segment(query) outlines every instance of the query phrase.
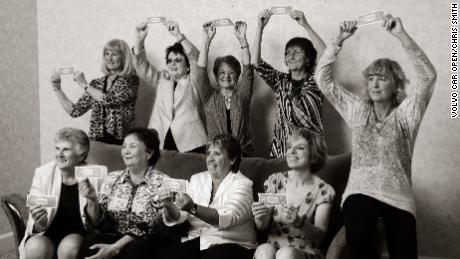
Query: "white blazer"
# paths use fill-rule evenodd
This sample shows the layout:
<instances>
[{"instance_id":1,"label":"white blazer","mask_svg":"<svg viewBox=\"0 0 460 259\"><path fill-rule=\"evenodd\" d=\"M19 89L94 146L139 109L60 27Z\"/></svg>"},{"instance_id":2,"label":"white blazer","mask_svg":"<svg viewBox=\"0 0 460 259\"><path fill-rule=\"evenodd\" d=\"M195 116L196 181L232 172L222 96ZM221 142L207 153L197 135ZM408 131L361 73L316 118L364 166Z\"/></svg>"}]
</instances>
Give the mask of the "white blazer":
<instances>
[{"instance_id":1,"label":"white blazer","mask_svg":"<svg viewBox=\"0 0 460 259\"><path fill-rule=\"evenodd\" d=\"M156 129L159 133L160 147L163 148L165 137L169 128L171 128L171 132L177 147L180 152L186 152L205 145L207 141L207 136L203 122L203 109L196 89L198 68L194 57L196 50L192 50L188 55L190 63L190 74L185 78L178 81L174 91L174 81L164 78L158 70L148 62L144 49L140 53L133 55L135 68L138 76L155 89L156 95L152 113L149 122L148 127Z\"/></svg>"},{"instance_id":2,"label":"white blazer","mask_svg":"<svg viewBox=\"0 0 460 259\"><path fill-rule=\"evenodd\" d=\"M46 195L50 195L57 196L57 205L59 205L59 201L61 190L62 178L60 169L56 166L56 162L54 160L36 169L35 172L29 194ZM56 215L57 209L47 208L48 218L47 226L45 230L39 233L33 233L33 227L35 222L30 214L27 223L24 237L19 246L20 259L25 258L25 242L28 237L35 235L43 235L50 226L53 220ZM84 227L86 222L85 218L84 209L86 205L87 199L81 195L79 195L80 212Z\"/></svg>"}]
</instances>

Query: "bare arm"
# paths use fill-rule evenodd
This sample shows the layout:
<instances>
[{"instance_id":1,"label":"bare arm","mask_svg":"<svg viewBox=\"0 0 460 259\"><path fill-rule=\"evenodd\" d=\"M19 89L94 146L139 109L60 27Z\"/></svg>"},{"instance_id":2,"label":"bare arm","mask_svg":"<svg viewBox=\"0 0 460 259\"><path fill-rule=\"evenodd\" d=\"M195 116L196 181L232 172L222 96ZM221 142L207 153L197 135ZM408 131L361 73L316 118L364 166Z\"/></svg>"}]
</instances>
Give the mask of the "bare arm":
<instances>
[{"instance_id":1,"label":"bare arm","mask_svg":"<svg viewBox=\"0 0 460 259\"><path fill-rule=\"evenodd\" d=\"M243 65L249 65L251 62L251 55L248 42L246 37L247 25L245 22L241 21L237 21L234 28L234 32L236 37L240 43L242 51L242 59Z\"/></svg>"},{"instance_id":2,"label":"bare arm","mask_svg":"<svg viewBox=\"0 0 460 259\"><path fill-rule=\"evenodd\" d=\"M298 10L293 10L290 15L291 18L295 20L298 24L304 28L309 36L318 54L317 57L317 61L322 55L326 47L325 43L323 41L316 32L310 25L307 21L303 12Z\"/></svg>"},{"instance_id":3,"label":"bare arm","mask_svg":"<svg viewBox=\"0 0 460 259\"><path fill-rule=\"evenodd\" d=\"M257 65L261 59L261 45L263 33L263 31L269 20L272 14L271 10L266 9L259 13L258 18L258 23L255 37L253 46L254 59L252 64Z\"/></svg>"}]
</instances>

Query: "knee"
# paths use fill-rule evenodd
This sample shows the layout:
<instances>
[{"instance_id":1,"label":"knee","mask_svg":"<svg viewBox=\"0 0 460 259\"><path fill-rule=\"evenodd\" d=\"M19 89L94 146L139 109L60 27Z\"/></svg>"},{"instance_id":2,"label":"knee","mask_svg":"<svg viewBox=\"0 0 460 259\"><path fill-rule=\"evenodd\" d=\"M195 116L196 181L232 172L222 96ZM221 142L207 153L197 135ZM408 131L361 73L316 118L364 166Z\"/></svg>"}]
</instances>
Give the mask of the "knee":
<instances>
[{"instance_id":1,"label":"knee","mask_svg":"<svg viewBox=\"0 0 460 259\"><path fill-rule=\"evenodd\" d=\"M254 254L254 258L257 259L274 259L275 257L276 252L274 248L269 244L265 243L257 247L257 248Z\"/></svg>"},{"instance_id":2,"label":"knee","mask_svg":"<svg viewBox=\"0 0 460 259\"><path fill-rule=\"evenodd\" d=\"M60 242L57 253L59 258L67 258L71 259L73 258L77 258L82 240L82 236L77 234L72 234L68 235Z\"/></svg>"},{"instance_id":3,"label":"knee","mask_svg":"<svg viewBox=\"0 0 460 259\"><path fill-rule=\"evenodd\" d=\"M291 247L281 247L276 253L276 259L291 259L304 258L304 257L303 253L295 248Z\"/></svg>"},{"instance_id":4,"label":"knee","mask_svg":"<svg viewBox=\"0 0 460 259\"><path fill-rule=\"evenodd\" d=\"M50 258L53 256L54 252L54 246L50 240L47 237L43 236L37 235L32 237L28 239L25 245L25 258L30 259L46 258Z\"/></svg>"}]
</instances>

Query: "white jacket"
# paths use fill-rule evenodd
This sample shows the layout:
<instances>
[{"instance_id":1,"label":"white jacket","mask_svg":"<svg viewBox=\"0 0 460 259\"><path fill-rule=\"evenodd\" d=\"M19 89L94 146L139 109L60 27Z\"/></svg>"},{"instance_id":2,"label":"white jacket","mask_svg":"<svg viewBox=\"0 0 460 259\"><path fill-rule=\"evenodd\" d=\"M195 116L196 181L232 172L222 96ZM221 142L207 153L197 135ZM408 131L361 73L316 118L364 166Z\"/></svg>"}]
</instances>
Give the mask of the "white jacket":
<instances>
[{"instance_id":1,"label":"white jacket","mask_svg":"<svg viewBox=\"0 0 460 259\"><path fill-rule=\"evenodd\" d=\"M57 205L59 205L59 201L61 190L62 178L60 169L56 166L56 162L54 160L36 169L35 172L29 194L44 195L50 195L57 196ZM26 239L30 236L37 235L43 235L50 226L56 214L58 208L47 208L48 220L46 228L43 232L37 233L33 233L33 227L35 222L30 214L27 223L24 237L19 246L20 259L25 258L25 243ZM86 226L85 221L84 207L86 206L87 199L81 195L79 195L80 214L82 218L83 225Z\"/></svg>"},{"instance_id":2,"label":"white jacket","mask_svg":"<svg viewBox=\"0 0 460 259\"><path fill-rule=\"evenodd\" d=\"M177 82L176 90L174 92L174 81L164 78L159 71L148 62L144 49L139 53L133 55L135 69L139 77L155 89L156 95L152 113L147 127L156 129L159 133L160 147L163 147L166 134L169 128L170 128L177 147L180 152L184 152L192 150L206 144L207 138L205 127L202 120L202 106L196 89L198 68L196 62L195 53L188 54L190 65L190 74Z\"/></svg>"}]
</instances>

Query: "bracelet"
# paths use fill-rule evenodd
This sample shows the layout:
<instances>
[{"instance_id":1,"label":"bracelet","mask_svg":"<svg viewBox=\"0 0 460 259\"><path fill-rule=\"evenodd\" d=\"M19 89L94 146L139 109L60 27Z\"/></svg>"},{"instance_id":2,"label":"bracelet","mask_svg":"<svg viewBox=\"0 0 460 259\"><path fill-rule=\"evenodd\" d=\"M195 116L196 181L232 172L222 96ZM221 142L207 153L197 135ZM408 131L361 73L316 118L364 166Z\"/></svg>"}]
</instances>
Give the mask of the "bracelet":
<instances>
[{"instance_id":1,"label":"bracelet","mask_svg":"<svg viewBox=\"0 0 460 259\"><path fill-rule=\"evenodd\" d=\"M193 206L190 210L189 213L193 215L196 215L197 213L197 208L198 208L196 203L195 202Z\"/></svg>"},{"instance_id":2,"label":"bracelet","mask_svg":"<svg viewBox=\"0 0 460 259\"><path fill-rule=\"evenodd\" d=\"M87 84L84 88L85 93L86 92L89 86Z\"/></svg>"},{"instance_id":3,"label":"bracelet","mask_svg":"<svg viewBox=\"0 0 460 259\"><path fill-rule=\"evenodd\" d=\"M243 45L245 46L241 46L241 49L249 48L249 45Z\"/></svg>"},{"instance_id":4,"label":"bracelet","mask_svg":"<svg viewBox=\"0 0 460 259\"><path fill-rule=\"evenodd\" d=\"M186 39L184 38L186 38L184 34L181 34L181 38L176 42L180 43Z\"/></svg>"}]
</instances>

